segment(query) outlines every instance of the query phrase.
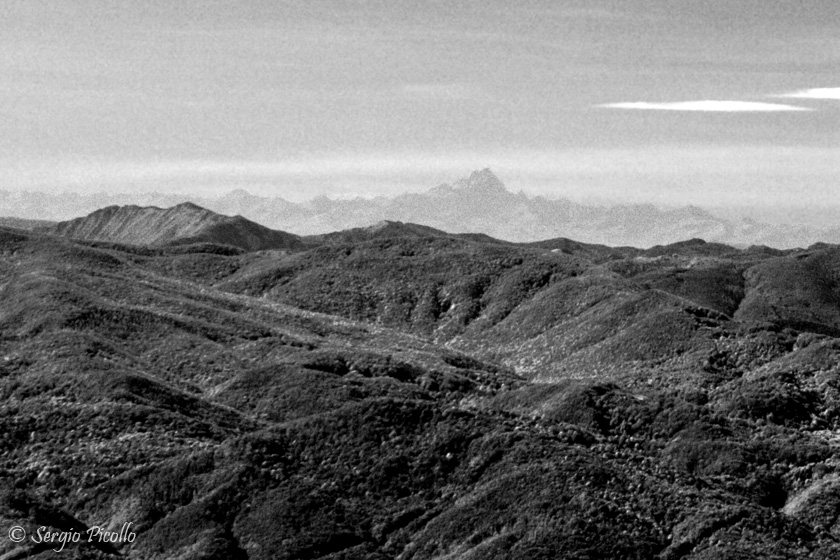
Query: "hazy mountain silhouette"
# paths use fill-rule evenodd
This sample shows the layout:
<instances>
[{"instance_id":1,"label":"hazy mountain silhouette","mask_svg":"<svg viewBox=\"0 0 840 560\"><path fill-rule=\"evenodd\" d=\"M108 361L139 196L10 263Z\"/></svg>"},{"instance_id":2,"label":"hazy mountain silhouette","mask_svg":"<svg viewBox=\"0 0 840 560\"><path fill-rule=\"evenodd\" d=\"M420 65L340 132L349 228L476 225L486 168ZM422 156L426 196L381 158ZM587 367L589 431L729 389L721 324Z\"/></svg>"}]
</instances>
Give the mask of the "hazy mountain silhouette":
<instances>
[{"instance_id":1,"label":"hazy mountain silhouette","mask_svg":"<svg viewBox=\"0 0 840 560\"><path fill-rule=\"evenodd\" d=\"M65 219L89 213L104 206L134 204L169 207L188 200L223 215L240 215L267 227L302 235L318 235L345 229L363 228L382 221L416 223L454 233L479 232L507 241L528 242L563 237L591 243L645 247L695 238L745 246L764 245L781 248L804 247L820 241L840 243L840 228L824 229L794 224L781 225L757 222L749 219L727 220L695 206L662 211L651 204L618 204L610 206L595 206L576 203L566 199L553 199L510 192L488 168L449 184L443 184L424 192L369 199L331 199L321 195L304 203L292 203L280 197L255 196L239 188L218 198L152 193L130 195L98 193L94 195L34 193L0 193L0 215L32 219Z\"/></svg>"},{"instance_id":2,"label":"hazy mountain silhouette","mask_svg":"<svg viewBox=\"0 0 840 560\"><path fill-rule=\"evenodd\" d=\"M47 220L30 219L10 217L0 217L0 226L7 227L29 230L37 228L49 227L55 223Z\"/></svg>"}]
</instances>

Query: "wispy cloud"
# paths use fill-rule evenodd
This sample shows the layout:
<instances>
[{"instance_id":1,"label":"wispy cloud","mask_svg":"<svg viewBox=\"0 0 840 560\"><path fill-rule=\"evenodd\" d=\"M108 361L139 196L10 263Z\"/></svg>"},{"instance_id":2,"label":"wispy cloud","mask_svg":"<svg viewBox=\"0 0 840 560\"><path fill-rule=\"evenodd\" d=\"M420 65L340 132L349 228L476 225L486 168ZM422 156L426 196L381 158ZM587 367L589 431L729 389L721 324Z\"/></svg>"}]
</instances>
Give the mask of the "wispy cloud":
<instances>
[{"instance_id":1,"label":"wispy cloud","mask_svg":"<svg viewBox=\"0 0 840 560\"><path fill-rule=\"evenodd\" d=\"M809 108L784 104L728 100L700 100L694 101L657 103L643 102L626 102L598 105L598 107L619 109L677 111L706 112L774 112L797 111L813 111Z\"/></svg>"},{"instance_id":2,"label":"wispy cloud","mask_svg":"<svg viewBox=\"0 0 840 560\"><path fill-rule=\"evenodd\" d=\"M840 100L840 87L833 88L813 88L777 95L774 97L806 99L833 99Z\"/></svg>"},{"instance_id":3,"label":"wispy cloud","mask_svg":"<svg viewBox=\"0 0 840 560\"><path fill-rule=\"evenodd\" d=\"M458 83L415 83L413 84L407 84L399 88L402 93L409 96L431 99L466 100L472 99L478 97L479 93L472 87L466 84Z\"/></svg>"},{"instance_id":4,"label":"wispy cloud","mask_svg":"<svg viewBox=\"0 0 840 560\"><path fill-rule=\"evenodd\" d=\"M679 176L685 173L736 171L758 175L802 173L836 173L840 149L787 146L756 146L740 145L712 146L699 144L687 146L643 146L634 148L578 149L539 151L526 150L478 152L461 151L441 152L394 152L346 154L333 154L284 160L184 160L140 161L48 160L0 160L0 175L5 176L7 187L28 188L63 185L69 188L117 183L153 183L157 181L207 178L276 180L362 178L371 177L422 176L431 173L440 173L453 178L487 166L498 172L556 177L579 174L655 173Z\"/></svg>"}]
</instances>

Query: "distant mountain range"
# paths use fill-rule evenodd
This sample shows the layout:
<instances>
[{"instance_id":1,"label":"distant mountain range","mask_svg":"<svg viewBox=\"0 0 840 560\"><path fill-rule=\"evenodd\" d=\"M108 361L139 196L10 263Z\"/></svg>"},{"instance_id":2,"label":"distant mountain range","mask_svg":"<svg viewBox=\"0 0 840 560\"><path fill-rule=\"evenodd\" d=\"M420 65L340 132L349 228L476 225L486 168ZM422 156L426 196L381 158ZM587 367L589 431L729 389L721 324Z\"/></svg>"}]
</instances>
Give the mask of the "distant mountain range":
<instances>
[{"instance_id":1,"label":"distant mountain range","mask_svg":"<svg viewBox=\"0 0 840 560\"><path fill-rule=\"evenodd\" d=\"M509 241L528 242L563 237L590 243L647 247L693 238L744 246L765 245L780 248L803 247L818 242L840 243L840 228L825 229L794 224L769 224L747 219L724 219L694 205L665 211L649 204L598 206L579 204L563 198L555 199L510 192L488 168L450 184L443 184L422 193L403 194L393 197L334 199L320 196L303 203L294 203L279 197L261 197L239 189L216 198L189 197L189 201L221 214L238 215L268 227L301 235L316 235L339 230L366 227L384 221L411 222L451 232L471 233L478 232ZM43 220L61 220L89 213L104 206L129 204L171 206L188 201L186 196L155 193L126 194L14 193L0 191L0 215Z\"/></svg>"}]
</instances>

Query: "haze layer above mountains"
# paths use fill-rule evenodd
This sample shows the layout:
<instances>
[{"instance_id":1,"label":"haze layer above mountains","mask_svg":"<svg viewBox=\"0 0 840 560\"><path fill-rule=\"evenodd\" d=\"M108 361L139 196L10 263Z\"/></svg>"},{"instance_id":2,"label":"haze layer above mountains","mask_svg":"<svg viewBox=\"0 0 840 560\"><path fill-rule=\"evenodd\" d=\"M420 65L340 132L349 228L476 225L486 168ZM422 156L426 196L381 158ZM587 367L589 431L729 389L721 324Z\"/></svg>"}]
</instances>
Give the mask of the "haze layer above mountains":
<instances>
[{"instance_id":1,"label":"haze layer above mountains","mask_svg":"<svg viewBox=\"0 0 840 560\"><path fill-rule=\"evenodd\" d=\"M473 173L467 178L420 193L370 199L332 199L322 196L303 203L293 203L278 197L260 197L238 190L217 198L162 194L114 194L98 193L93 195L0 192L0 215L21 219L64 220L80 216L109 205L172 206L187 201L225 215L240 215L266 227L301 235L323 234L337 230L370 226L383 220L416 223L451 232L482 233L504 240L522 242L564 237L584 242L645 247L696 238L742 246L763 245L779 248L805 247L817 242L840 242L840 228L820 228L794 224L762 223L746 219L724 219L694 206L662 211L651 205L616 205L607 207L579 204L566 199L551 199L511 193L489 169Z\"/></svg>"},{"instance_id":2,"label":"haze layer above mountains","mask_svg":"<svg viewBox=\"0 0 840 560\"><path fill-rule=\"evenodd\" d=\"M133 523L137 541L112 547L70 546L69 558L109 558L117 551L129 558L382 560L611 558L685 560L730 558L833 559L840 555L840 381L840 249L825 245L786 251L755 247L746 250L695 240L650 249L614 248L559 239L523 245L396 222L314 236L281 235L241 218L227 218L188 204L168 209L128 207L103 209L90 216L36 231L0 227L0 524L63 531ZM54 558L52 550L2 539L0 557Z\"/></svg>"}]
</instances>

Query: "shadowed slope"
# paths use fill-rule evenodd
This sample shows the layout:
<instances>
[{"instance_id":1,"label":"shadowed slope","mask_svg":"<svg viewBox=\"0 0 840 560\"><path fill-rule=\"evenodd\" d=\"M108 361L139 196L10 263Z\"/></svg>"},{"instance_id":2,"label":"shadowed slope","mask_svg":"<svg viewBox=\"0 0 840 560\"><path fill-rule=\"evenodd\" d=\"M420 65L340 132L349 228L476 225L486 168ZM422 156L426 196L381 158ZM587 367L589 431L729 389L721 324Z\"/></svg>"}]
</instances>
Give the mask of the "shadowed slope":
<instances>
[{"instance_id":1,"label":"shadowed slope","mask_svg":"<svg viewBox=\"0 0 840 560\"><path fill-rule=\"evenodd\" d=\"M837 558L840 403L840 343L833 337L743 317L757 300L790 313L802 304L797 297L776 302L798 279L819 282L802 293L830 304L833 291L831 247L785 256L733 252L692 242L655 256L634 252L609 256L568 243L542 250L439 236L396 236L323 246L296 253L219 251L217 246L142 247L88 243L0 228L0 526L61 529L132 522L138 540L114 545L124 557L147 559L271 559L377 560L610 558L688 560L719 558ZM32 551L0 538L0 557L22 557ZM67 557L101 558L104 553L80 544ZM557 383L532 383L514 374L510 366Z\"/></svg>"}]
</instances>

